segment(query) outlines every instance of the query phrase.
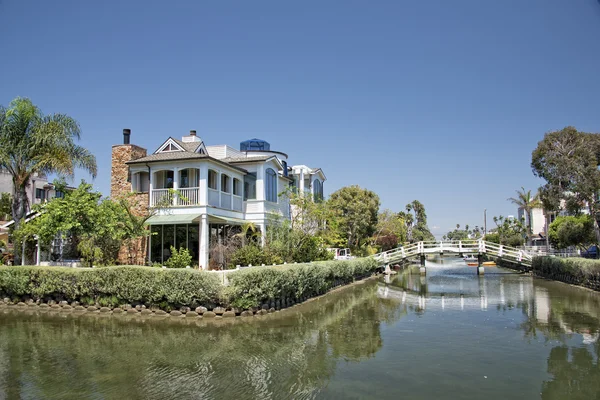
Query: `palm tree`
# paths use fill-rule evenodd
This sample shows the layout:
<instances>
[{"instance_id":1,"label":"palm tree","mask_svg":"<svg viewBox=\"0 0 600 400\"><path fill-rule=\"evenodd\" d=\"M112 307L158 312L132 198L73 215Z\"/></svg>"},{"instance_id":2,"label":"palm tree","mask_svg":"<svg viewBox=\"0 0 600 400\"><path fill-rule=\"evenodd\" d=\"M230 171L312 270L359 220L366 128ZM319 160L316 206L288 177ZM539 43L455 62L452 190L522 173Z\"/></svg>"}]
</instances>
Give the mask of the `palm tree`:
<instances>
[{"instance_id":1,"label":"palm tree","mask_svg":"<svg viewBox=\"0 0 600 400\"><path fill-rule=\"evenodd\" d=\"M10 102L9 108L0 107L0 165L9 171L12 177L13 191L11 212L15 223L15 227L19 227L20 222L29 210L29 202L27 196L27 190L34 174L46 174L55 173L66 176L73 176L75 168L81 168L88 171L95 178L97 170L95 157L86 149L74 143L74 139L80 140L80 128L76 120L64 114L43 115L40 109L27 98L17 98Z\"/></svg>"},{"instance_id":2,"label":"palm tree","mask_svg":"<svg viewBox=\"0 0 600 400\"><path fill-rule=\"evenodd\" d=\"M532 196L531 190L526 191L522 186L521 191L517 190L517 198L510 197L512 198L507 199L520 208L524 209L526 215L527 221L527 228L530 235L532 234L532 221L531 210L543 206L537 194Z\"/></svg>"}]
</instances>

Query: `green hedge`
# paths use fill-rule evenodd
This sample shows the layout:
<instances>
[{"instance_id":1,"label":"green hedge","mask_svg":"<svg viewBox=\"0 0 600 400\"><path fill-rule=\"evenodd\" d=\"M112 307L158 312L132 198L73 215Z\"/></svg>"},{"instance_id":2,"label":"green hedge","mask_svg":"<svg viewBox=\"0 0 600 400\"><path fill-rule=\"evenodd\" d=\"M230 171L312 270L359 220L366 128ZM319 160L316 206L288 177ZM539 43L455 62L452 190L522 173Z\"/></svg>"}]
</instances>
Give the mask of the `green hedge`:
<instances>
[{"instance_id":1,"label":"green hedge","mask_svg":"<svg viewBox=\"0 0 600 400\"><path fill-rule=\"evenodd\" d=\"M535 275L587 287L596 290L600 290L600 260L587 259L583 258L569 258L547 257L534 257L532 264L532 269Z\"/></svg>"},{"instance_id":2,"label":"green hedge","mask_svg":"<svg viewBox=\"0 0 600 400\"><path fill-rule=\"evenodd\" d=\"M229 284L224 293L232 306L242 308L258 307L262 304L288 299L294 301L298 301L322 294L336 286L349 283L355 279L372 275L379 267L376 261L371 258L362 258L353 260L316 262L308 264L293 265L276 267L265 267L253 268L228 274Z\"/></svg>"},{"instance_id":3,"label":"green hedge","mask_svg":"<svg viewBox=\"0 0 600 400\"><path fill-rule=\"evenodd\" d=\"M79 269L55 267L24 267L20 266L0 267L0 297L8 297L14 301L20 301L27 298L44 301L53 300L77 301L84 304L96 304L102 306L117 306L125 304L142 304L167 310L185 306L195 307L199 305L210 306L220 305L247 308L255 307L270 301L290 299L296 301L322 294L333 287L351 282L355 279L371 275L379 266L371 258L342 261L330 261L275 267L257 267L228 274L229 286L223 287L217 274L187 269L168 269L132 266L122 266L88 269Z\"/></svg>"},{"instance_id":4,"label":"green hedge","mask_svg":"<svg viewBox=\"0 0 600 400\"><path fill-rule=\"evenodd\" d=\"M219 301L221 285L217 276L209 273L187 269L179 270L171 270L132 266L123 266L89 269L78 269L54 267L29 267L13 266L11 267L0 267L0 294L12 298L30 297L35 300L52 299L56 300L77 301L84 303L116 306L122 304L144 304L168 309L184 305L210 304Z\"/></svg>"}]
</instances>

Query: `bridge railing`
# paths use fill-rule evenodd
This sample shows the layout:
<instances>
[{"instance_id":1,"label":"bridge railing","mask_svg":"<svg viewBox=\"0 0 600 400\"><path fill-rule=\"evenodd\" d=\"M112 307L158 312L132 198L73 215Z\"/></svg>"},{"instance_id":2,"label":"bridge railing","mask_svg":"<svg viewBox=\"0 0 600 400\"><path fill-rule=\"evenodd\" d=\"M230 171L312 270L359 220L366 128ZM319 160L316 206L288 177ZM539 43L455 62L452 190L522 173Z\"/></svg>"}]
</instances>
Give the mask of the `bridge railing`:
<instances>
[{"instance_id":1,"label":"bridge railing","mask_svg":"<svg viewBox=\"0 0 600 400\"><path fill-rule=\"evenodd\" d=\"M523 250L486 241L469 239L471 240L449 241L423 241L389 250L372 256L379 261L386 263L396 262L411 257L418 255L449 252L460 253L473 253L488 254L496 257L500 257L519 262L530 264L533 257L531 253Z\"/></svg>"}]
</instances>

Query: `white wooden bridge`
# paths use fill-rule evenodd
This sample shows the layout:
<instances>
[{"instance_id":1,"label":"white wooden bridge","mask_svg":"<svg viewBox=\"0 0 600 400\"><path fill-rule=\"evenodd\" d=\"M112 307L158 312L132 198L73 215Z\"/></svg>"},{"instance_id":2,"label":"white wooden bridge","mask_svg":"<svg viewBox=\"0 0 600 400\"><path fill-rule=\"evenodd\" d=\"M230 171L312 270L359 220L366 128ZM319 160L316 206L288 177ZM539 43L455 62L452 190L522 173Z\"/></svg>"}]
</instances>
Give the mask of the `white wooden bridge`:
<instances>
[{"instance_id":1,"label":"white wooden bridge","mask_svg":"<svg viewBox=\"0 0 600 400\"><path fill-rule=\"evenodd\" d=\"M482 240L465 240L461 241L423 241L400 247L377 254L372 256L383 265L395 264L416 257L422 257L423 261L426 254L438 254L453 253L461 255L487 255L497 258L501 258L508 261L528 267L531 267L533 255L527 251Z\"/></svg>"}]
</instances>

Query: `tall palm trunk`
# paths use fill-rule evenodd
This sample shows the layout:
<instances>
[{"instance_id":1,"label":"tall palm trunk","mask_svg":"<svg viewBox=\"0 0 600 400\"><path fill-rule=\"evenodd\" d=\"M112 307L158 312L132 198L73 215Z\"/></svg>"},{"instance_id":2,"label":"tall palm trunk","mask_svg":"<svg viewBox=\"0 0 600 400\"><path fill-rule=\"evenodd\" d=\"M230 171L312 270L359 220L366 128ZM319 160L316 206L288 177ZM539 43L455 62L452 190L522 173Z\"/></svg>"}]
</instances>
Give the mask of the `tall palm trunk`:
<instances>
[{"instance_id":1,"label":"tall palm trunk","mask_svg":"<svg viewBox=\"0 0 600 400\"><path fill-rule=\"evenodd\" d=\"M29 201L27 195L27 189L26 185L19 185L18 182L14 182L13 198L15 199L12 205L12 216L14 221L14 225L15 229L19 227L21 222L25 217L27 213L29 206Z\"/></svg>"}]
</instances>

